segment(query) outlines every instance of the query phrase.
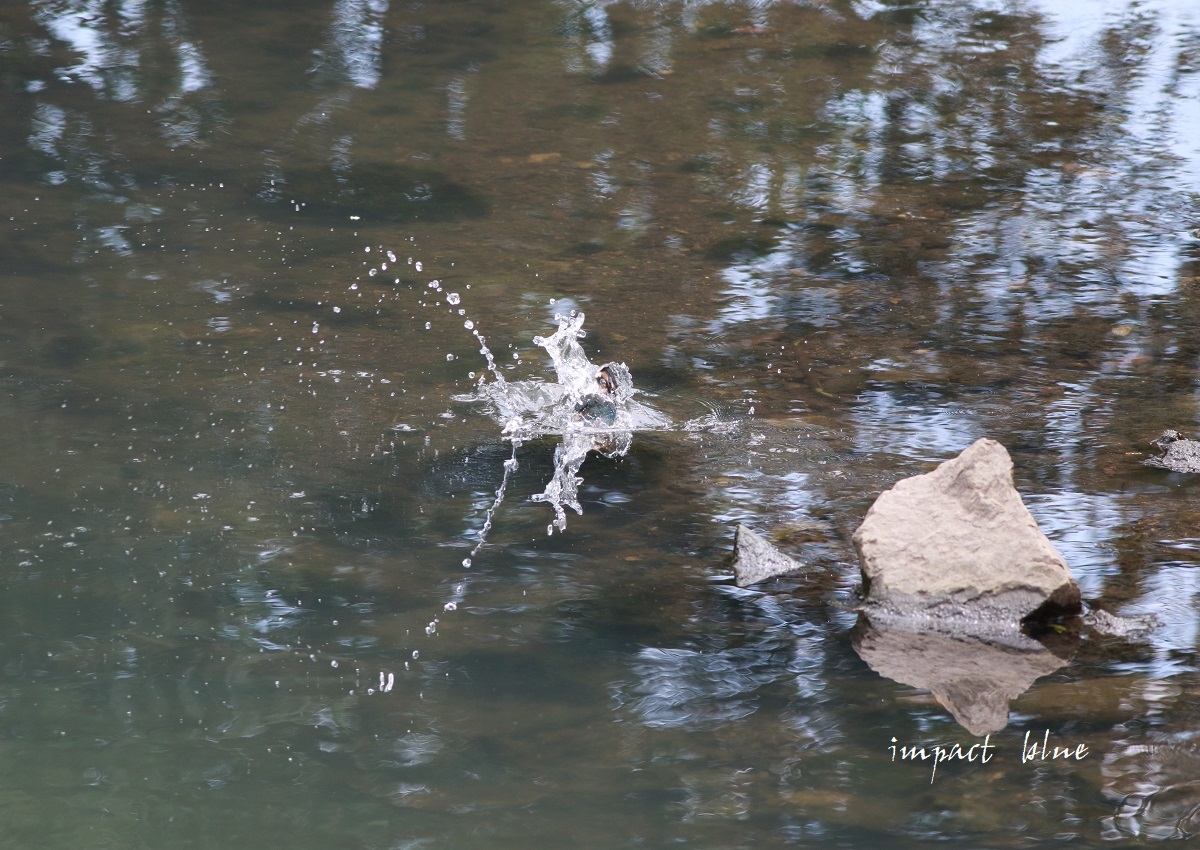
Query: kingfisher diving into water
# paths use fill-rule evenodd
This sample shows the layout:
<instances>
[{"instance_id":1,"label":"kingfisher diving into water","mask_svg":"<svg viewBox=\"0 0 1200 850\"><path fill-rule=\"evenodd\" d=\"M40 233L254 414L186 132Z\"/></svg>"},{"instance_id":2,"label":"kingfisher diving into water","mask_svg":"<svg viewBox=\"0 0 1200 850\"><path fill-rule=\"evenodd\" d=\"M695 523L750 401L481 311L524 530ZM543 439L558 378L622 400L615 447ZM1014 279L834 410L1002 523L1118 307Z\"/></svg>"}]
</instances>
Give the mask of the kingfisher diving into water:
<instances>
[{"instance_id":1,"label":"kingfisher diving into water","mask_svg":"<svg viewBox=\"0 0 1200 850\"><path fill-rule=\"evenodd\" d=\"M575 421L598 426L610 426L615 422L617 410L615 401L617 386L616 376L611 364L605 364L595 376L596 390L577 405L573 418Z\"/></svg>"}]
</instances>

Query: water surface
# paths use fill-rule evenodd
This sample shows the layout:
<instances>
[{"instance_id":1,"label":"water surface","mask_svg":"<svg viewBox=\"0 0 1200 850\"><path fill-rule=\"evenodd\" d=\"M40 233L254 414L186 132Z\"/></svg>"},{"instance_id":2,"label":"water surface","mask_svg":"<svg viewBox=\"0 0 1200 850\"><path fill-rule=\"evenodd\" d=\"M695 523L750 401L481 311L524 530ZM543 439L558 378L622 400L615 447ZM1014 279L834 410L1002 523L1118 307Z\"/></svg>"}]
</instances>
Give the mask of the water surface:
<instances>
[{"instance_id":1,"label":"water surface","mask_svg":"<svg viewBox=\"0 0 1200 850\"><path fill-rule=\"evenodd\" d=\"M437 2L243 2L35 0L0 3L0 645L0 836L7 847L414 847L1125 846L1197 833L1197 482L1139 466L1150 439L1168 427L1191 433L1197 420L1200 144L1200 15L1190 2ZM893 763L889 743L974 742L928 694L878 677L852 651L853 530L878 492L983 437L997 438L1013 453L1018 486L1094 606L1116 613L1156 613L1164 628L1132 644L1086 634L1070 663L1019 698L988 765ZM627 454L582 462L578 513L548 537L555 436L523 441L499 506L496 495L514 448L484 404L465 401L487 369L476 330L509 380L554 379L535 338L573 309L586 310L590 359L627 363L644 402L679 426L635 431ZM809 570L759 589L734 589L726 561L737 521L772 532ZM1044 733L1091 752L1080 762L1021 763L1022 740Z\"/></svg>"}]
</instances>

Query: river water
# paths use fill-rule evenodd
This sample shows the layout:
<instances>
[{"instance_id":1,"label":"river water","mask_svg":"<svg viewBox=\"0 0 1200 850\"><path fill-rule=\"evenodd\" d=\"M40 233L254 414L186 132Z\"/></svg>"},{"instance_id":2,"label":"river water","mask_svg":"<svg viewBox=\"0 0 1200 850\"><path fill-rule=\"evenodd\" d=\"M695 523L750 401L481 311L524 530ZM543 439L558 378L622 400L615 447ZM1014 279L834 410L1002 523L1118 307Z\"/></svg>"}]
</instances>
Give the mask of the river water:
<instances>
[{"instance_id":1,"label":"river water","mask_svg":"<svg viewBox=\"0 0 1200 850\"><path fill-rule=\"evenodd\" d=\"M1141 467L1150 440L1167 427L1191 434L1200 416L1200 11L1192 0L716 2L273 0L3 0L0 24L0 847L296 848L1138 846L1200 833L1199 486L1195 478ZM879 491L986 436L1008 447L1026 504L1069 563L1089 605L1116 614L1156 614L1162 627L1132 641L1083 632L1067 664L1015 700L988 760L930 765L895 757L891 746L978 744L928 692L880 677L853 650L854 529ZM551 486L568 441L550 429L513 439L477 382L555 382L539 345L572 310L587 312L581 345L592 363L627 363L644 416L624 451L584 451L558 528ZM737 590L727 562L737 521L764 531L807 566L795 577ZM1022 760L1025 744L1047 736L1085 758Z\"/></svg>"}]
</instances>

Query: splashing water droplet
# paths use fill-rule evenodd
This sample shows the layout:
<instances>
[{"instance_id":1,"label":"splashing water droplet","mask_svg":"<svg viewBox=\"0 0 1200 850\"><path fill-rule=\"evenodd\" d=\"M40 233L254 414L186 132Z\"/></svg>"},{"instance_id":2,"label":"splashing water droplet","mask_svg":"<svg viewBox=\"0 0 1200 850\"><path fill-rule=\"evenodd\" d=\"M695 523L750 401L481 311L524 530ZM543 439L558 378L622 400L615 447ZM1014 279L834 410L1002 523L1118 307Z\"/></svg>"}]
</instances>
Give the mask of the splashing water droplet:
<instances>
[{"instance_id":1,"label":"splashing water droplet","mask_svg":"<svg viewBox=\"0 0 1200 850\"><path fill-rule=\"evenodd\" d=\"M456 359L456 355L452 353L448 353L446 356L447 363Z\"/></svg>"},{"instance_id":2,"label":"splashing water droplet","mask_svg":"<svg viewBox=\"0 0 1200 850\"><path fill-rule=\"evenodd\" d=\"M454 305L458 305L461 299L459 294L455 292L451 292L447 294L447 300L449 304Z\"/></svg>"},{"instance_id":3,"label":"splashing water droplet","mask_svg":"<svg viewBox=\"0 0 1200 850\"><path fill-rule=\"evenodd\" d=\"M472 559L468 557L462 560L462 566L469 569L472 565Z\"/></svg>"},{"instance_id":4,"label":"splashing water droplet","mask_svg":"<svg viewBox=\"0 0 1200 850\"><path fill-rule=\"evenodd\" d=\"M467 329L474 329L474 324L472 320L469 319L464 322L464 327Z\"/></svg>"}]
</instances>

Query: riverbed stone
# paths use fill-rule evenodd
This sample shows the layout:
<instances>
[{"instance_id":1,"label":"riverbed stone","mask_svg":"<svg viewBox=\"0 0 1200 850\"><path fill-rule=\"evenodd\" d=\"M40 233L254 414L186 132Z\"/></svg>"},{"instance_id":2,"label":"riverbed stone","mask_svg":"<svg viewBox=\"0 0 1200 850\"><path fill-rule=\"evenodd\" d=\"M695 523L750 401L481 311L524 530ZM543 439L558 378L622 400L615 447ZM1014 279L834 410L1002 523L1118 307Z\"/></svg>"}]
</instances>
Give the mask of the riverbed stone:
<instances>
[{"instance_id":1,"label":"riverbed stone","mask_svg":"<svg viewBox=\"0 0 1200 850\"><path fill-rule=\"evenodd\" d=\"M738 524L735 534L734 572L736 584L740 587L745 587L775 576L794 572L802 568L802 564L776 549L769 541L746 526Z\"/></svg>"},{"instance_id":2,"label":"riverbed stone","mask_svg":"<svg viewBox=\"0 0 1200 850\"><path fill-rule=\"evenodd\" d=\"M1200 472L1200 441L1185 438L1177 431L1167 430L1150 444L1160 453L1144 460L1144 465L1177 472L1196 473Z\"/></svg>"},{"instance_id":3,"label":"riverbed stone","mask_svg":"<svg viewBox=\"0 0 1200 850\"><path fill-rule=\"evenodd\" d=\"M904 479L879 496L852 537L860 559L866 605L895 619L954 618L968 627L972 621L1017 622L1028 618L1078 613L1081 607L1080 592L1065 561L1038 527L1013 484L1011 458L1001 443L984 438L928 473Z\"/></svg>"}]
</instances>

